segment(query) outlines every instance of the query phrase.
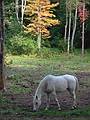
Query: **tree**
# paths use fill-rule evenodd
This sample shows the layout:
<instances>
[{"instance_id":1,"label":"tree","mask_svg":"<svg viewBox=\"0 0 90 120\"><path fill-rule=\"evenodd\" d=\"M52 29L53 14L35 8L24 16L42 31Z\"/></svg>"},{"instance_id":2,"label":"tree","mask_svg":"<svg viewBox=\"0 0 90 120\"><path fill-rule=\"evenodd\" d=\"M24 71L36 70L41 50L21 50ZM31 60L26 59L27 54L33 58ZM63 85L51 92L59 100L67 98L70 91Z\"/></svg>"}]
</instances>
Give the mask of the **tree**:
<instances>
[{"instance_id":1,"label":"tree","mask_svg":"<svg viewBox=\"0 0 90 120\"><path fill-rule=\"evenodd\" d=\"M18 15L19 11L19 5L18 4L19 0L15 0L15 2L16 8L15 6L16 10L16 16L18 23L19 21L19 13Z\"/></svg>"},{"instance_id":2,"label":"tree","mask_svg":"<svg viewBox=\"0 0 90 120\"><path fill-rule=\"evenodd\" d=\"M26 4L26 0L22 0L18 1L20 0L15 0L16 10L16 17L18 22L22 24L20 25L23 25L23 21L25 8ZM19 16L19 13L21 13L21 16Z\"/></svg>"},{"instance_id":3,"label":"tree","mask_svg":"<svg viewBox=\"0 0 90 120\"><path fill-rule=\"evenodd\" d=\"M68 7L69 11L69 25L68 38L68 42L67 45L68 43L67 51L69 54L70 50L70 42L71 30L71 26L72 14L72 1L70 0L68 1L68 5L69 9Z\"/></svg>"},{"instance_id":4,"label":"tree","mask_svg":"<svg viewBox=\"0 0 90 120\"><path fill-rule=\"evenodd\" d=\"M50 37L50 33L48 29L48 27L52 27L51 26L59 24L59 21L55 19L55 15L54 15L52 10L50 10L58 5L58 3L54 4L51 4L49 0L27 0L27 3L25 13L26 16L29 16L29 24L25 25L24 27L26 32L31 32L34 34L32 35L37 35L37 40L38 48L40 51L41 45L41 40L42 36L44 38Z\"/></svg>"},{"instance_id":5,"label":"tree","mask_svg":"<svg viewBox=\"0 0 90 120\"><path fill-rule=\"evenodd\" d=\"M64 40L66 43L67 33L68 21L68 10L67 5L68 7L67 3L68 4L67 0L66 1L66 18L65 31L64 36Z\"/></svg>"},{"instance_id":6,"label":"tree","mask_svg":"<svg viewBox=\"0 0 90 120\"><path fill-rule=\"evenodd\" d=\"M78 12L79 12L80 21L82 25L82 56L84 54L85 40L85 22L89 15L89 14L86 8L85 7L85 0L82 0L79 4Z\"/></svg>"},{"instance_id":7,"label":"tree","mask_svg":"<svg viewBox=\"0 0 90 120\"><path fill-rule=\"evenodd\" d=\"M74 25L72 34L71 43L71 49L73 52L73 47L75 34L77 22L77 14L78 4L78 0L76 0L75 8L75 12Z\"/></svg>"},{"instance_id":8,"label":"tree","mask_svg":"<svg viewBox=\"0 0 90 120\"><path fill-rule=\"evenodd\" d=\"M84 41L85 43L84 39L85 27L85 1L83 0L83 17L82 30L82 56L84 53Z\"/></svg>"},{"instance_id":9,"label":"tree","mask_svg":"<svg viewBox=\"0 0 90 120\"><path fill-rule=\"evenodd\" d=\"M22 0L21 13L21 25L23 25L24 12L25 10L26 4L26 0Z\"/></svg>"},{"instance_id":10,"label":"tree","mask_svg":"<svg viewBox=\"0 0 90 120\"><path fill-rule=\"evenodd\" d=\"M3 53L3 48L4 46L3 47L4 43L4 22L3 9L4 5L3 7L4 3L4 0L0 0L0 90L3 89L4 89L4 66Z\"/></svg>"}]
</instances>

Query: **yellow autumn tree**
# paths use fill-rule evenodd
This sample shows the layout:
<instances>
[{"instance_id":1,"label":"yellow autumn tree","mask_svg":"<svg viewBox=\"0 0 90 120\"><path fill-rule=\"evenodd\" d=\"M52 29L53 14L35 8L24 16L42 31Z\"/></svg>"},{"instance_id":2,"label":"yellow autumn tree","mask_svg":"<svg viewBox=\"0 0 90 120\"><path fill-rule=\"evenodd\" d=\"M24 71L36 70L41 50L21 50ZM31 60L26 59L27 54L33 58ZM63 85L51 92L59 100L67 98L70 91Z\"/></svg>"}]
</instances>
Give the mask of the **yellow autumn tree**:
<instances>
[{"instance_id":1,"label":"yellow autumn tree","mask_svg":"<svg viewBox=\"0 0 90 120\"><path fill-rule=\"evenodd\" d=\"M37 42L39 50L41 47L41 38L44 37L44 38L49 36L50 34L49 30L48 29L49 26L52 26L60 23L59 22L56 18L55 20L55 15L54 15L52 10L50 10L58 5L58 3L54 4L51 4L49 0L27 0L26 8L25 11L25 15L29 17L29 22L28 24L24 26L25 30L27 33L31 32L34 34L32 35L37 35Z\"/></svg>"}]
</instances>

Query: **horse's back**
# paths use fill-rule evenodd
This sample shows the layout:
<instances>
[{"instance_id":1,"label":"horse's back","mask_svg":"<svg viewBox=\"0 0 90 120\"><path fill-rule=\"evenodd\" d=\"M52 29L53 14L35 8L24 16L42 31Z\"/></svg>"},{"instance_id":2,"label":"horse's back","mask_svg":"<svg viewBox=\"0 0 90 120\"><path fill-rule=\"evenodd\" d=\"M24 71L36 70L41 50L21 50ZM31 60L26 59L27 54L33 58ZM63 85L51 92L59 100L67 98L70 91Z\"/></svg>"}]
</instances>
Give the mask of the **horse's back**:
<instances>
[{"instance_id":1,"label":"horse's back","mask_svg":"<svg viewBox=\"0 0 90 120\"><path fill-rule=\"evenodd\" d=\"M66 90L67 86L67 80L66 80L61 76L47 75L43 80L45 84L45 86L48 86L44 88L47 88L48 90L52 90L55 89L58 93L58 91L62 91Z\"/></svg>"},{"instance_id":2,"label":"horse's back","mask_svg":"<svg viewBox=\"0 0 90 120\"><path fill-rule=\"evenodd\" d=\"M68 88L73 90L76 89L76 81L75 76L66 74L65 75L57 76L52 75L48 75L43 79L43 83L44 87L43 86L44 90L49 91L53 91L53 89L54 87L57 92L59 91L63 91L67 89Z\"/></svg>"}]
</instances>

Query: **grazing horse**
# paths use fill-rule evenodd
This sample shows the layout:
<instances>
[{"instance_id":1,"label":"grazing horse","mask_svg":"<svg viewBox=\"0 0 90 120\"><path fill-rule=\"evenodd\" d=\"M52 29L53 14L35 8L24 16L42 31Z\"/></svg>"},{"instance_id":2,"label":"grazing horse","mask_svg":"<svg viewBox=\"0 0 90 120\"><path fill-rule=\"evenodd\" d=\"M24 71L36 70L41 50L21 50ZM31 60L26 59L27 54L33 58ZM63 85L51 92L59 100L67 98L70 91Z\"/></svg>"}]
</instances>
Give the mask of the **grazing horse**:
<instances>
[{"instance_id":1,"label":"grazing horse","mask_svg":"<svg viewBox=\"0 0 90 120\"><path fill-rule=\"evenodd\" d=\"M33 109L34 111L38 110L41 104L41 99L42 95L46 94L47 98L47 102L46 111L49 107L50 99L50 94L53 94L57 103L59 110L61 110L61 108L59 102L57 98L57 93L63 91L68 90L70 94L73 98L73 104L72 108L76 108L76 91L78 87L79 83L78 85L78 80L75 76L66 74L65 75L57 76L52 75L48 75L41 80L36 90L35 95L33 99Z\"/></svg>"}]
</instances>

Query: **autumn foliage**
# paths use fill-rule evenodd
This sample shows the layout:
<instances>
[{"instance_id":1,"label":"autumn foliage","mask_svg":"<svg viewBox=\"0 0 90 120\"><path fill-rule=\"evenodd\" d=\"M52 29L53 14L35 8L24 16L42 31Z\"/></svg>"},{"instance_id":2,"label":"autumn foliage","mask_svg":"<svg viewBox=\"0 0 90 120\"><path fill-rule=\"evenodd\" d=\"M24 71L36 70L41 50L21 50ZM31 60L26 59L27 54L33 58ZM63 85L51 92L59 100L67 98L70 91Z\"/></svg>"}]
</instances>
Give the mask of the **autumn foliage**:
<instances>
[{"instance_id":1,"label":"autumn foliage","mask_svg":"<svg viewBox=\"0 0 90 120\"><path fill-rule=\"evenodd\" d=\"M85 19L86 21L89 15L89 13L87 9L85 7L83 11L83 7L84 3L80 4L79 3L78 10L78 15L80 19L80 21L81 23L85 21Z\"/></svg>"},{"instance_id":2,"label":"autumn foliage","mask_svg":"<svg viewBox=\"0 0 90 120\"><path fill-rule=\"evenodd\" d=\"M54 26L53 25L59 24L59 21L55 19L55 15L54 15L52 10L50 10L58 5L58 3L54 4L51 4L49 0L27 0L27 3L25 11L25 15L29 17L30 21L28 22L30 23L25 26L24 27L26 32L31 32L35 35L38 35L38 33L42 33L40 34L44 37L48 37L50 34L48 29L46 29L50 26Z\"/></svg>"}]
</instances>

